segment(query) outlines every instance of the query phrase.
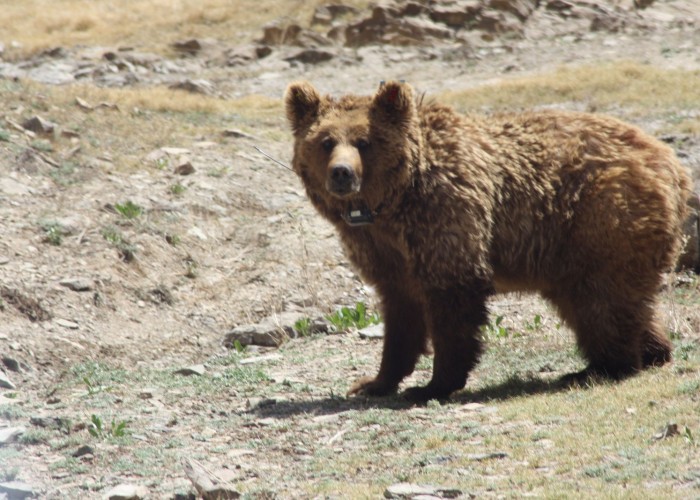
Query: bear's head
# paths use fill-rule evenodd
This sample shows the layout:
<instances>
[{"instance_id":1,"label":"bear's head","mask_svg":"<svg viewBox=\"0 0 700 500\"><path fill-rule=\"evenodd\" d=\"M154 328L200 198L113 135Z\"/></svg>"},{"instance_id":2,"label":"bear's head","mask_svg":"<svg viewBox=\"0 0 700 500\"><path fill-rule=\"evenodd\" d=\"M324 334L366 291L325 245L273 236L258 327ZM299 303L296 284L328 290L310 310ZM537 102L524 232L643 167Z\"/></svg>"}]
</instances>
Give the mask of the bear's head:
<instances>
[{"instance_id":1,"label":"bear's head","mask_svg":"<svg viewBox=\"0 0 700 500\"><path fill-rule=\"evenodd\" d=\"M338 99L320 95L310 83L293 83L288 87L285 98L287 116L293 130L295 141L293 167L302 180L312 201L321 212L332 219L342 217L347 220L345 212L359 209L377 215L384 209L396 203L411 181L411 176L419 161L421 138L417 107L412 88L405 83L391 82L382 85L373 97L347 95Z\"/></svg>"}]
</instances>

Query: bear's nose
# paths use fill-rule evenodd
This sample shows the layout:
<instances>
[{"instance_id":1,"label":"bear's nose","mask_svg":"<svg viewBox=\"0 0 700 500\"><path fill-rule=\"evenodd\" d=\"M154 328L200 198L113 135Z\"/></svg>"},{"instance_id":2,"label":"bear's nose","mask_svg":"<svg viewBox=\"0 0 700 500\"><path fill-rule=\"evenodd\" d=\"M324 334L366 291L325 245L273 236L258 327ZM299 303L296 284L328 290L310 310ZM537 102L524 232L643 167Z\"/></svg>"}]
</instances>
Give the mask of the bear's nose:
<instances>
[{"instance_id":1,"label":"bear's nose","mask_svg":"<svg viewBox=\"0 0 700 500\"><path fill-rule=\"evenodd\" d=\"M337 164L332 166L331 171L331 179L335 182L341 184L349 182L352 178L353 174L352 170L350 166L345 164Z\"/></svg>"},{"instance_id":2,"label":"bear's nose","mask_svg":"<svg viewBox=\"0 0 700 500\"><path fill-rule=\"evenodd\" d=\"M329 172L326 186L329 191L334 194L342 197L355 192L359 191L359 179L357 174L349 164L343 163L336 163L331 166Z\"/></svg>"}]
</instances>

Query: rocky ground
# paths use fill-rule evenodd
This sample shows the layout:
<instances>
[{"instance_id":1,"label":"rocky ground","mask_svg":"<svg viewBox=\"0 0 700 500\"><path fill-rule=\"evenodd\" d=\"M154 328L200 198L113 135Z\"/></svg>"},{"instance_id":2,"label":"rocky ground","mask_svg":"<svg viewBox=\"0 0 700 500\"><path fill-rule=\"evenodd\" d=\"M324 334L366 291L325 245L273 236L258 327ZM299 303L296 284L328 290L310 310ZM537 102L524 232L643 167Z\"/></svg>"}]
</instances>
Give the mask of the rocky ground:
<instances>
[{"instance_id":1,"label":"rocky ground","mask_svg":"<svg viewBox=\"0 0 700 500\"><path fill-rule=\"evenodd\" d=\"M238 342L262 344L247 353L271 355L280 340L280 325L292 337L294 324L362 301L374 310L374 293L360 282L341 252L331 228L312 211L294 174L268 159L256 146L280 161L289 162L291 142L280 108L214 116L162 113L95 100L90 88L140 90L165 86L183 93L230 100L261 96L251 107L280 98L288 82L303 78L329 93L369 93L385 78L405 79L428 96L552 70L561 65L629 60L664 68L700 69L700 12L694 0L663 2L526 1L462 1L446 2L397 1L365 10L334 4L319 9L307 24L279 20L260 29L258 38L245 45L230 46L224 39L172 40L165 52L142 47L73 45L27 54L10 40L0 40L0 95L4 104L0 131L0 351L3 358L0 403L9 428L24 428L7 443L36 426L28 417L85 420L90 405L75 409L71 393L60 384L91 361L118 370L158 369L169 370L217 362ZM6 454L16 471L1 479L19 479L38 495L59 498L68 493L103 496L118 474L99 478L99 487L76 489L89 473L77 472L79 479L52 466L62 455L54 449L19 446L19 455ZM700 139L694 134L665 134L694 175L700 190ZM538 315L544 306L532 298L510 297L494 302L494 310L512 313L510 322ZM334 338L327 345L348 356L375 356L379 346ZM284 376L293 380L305 377L321 384L327 367L311 364ZM183 474L168 487L150 489L154 497L170 495L187 483ZM653 134L663 129L664 121L637 122ZM683 327L697 336L698 318L691 318ZM246 403L233 403L227 411L245 411ZM79 433L85 426L66 430ZM110 122L121 124L111 132Z\"/></svg>"}]
</instances>

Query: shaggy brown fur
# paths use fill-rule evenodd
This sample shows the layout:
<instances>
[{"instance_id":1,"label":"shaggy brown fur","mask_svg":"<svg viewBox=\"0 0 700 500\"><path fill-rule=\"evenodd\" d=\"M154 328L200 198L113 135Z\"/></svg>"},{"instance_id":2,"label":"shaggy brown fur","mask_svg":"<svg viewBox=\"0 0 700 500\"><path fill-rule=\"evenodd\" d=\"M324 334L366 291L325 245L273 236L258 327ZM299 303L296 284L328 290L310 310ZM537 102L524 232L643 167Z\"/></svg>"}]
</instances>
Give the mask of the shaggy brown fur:
<instances>
[{"instance_id":1,"label":"shaggy brown fur","mask_svg":"<svg viewBox=\"0 0 700 500\"><path fill-rule=\"evenodd\" d=\"M402 379L411 373L430 339L434 352L433 378L427 386L410 389L407 396L418 401L446 397L463 387L482 350L480 327L487 322L486 298L497 292L536 291L552 302L576 335L578 345L590 364L585 373L621 378L646 367L661 365L671 360L671 345L653 312L663 273L673 267L681 245L681 228L690 191L690 178L670 148L632 126L608 117L572 112L548 111L492 116L463 116L439 104L418 106L411 86L390 81L372 97L322 97L309 83L293 83L286 92L286 108L295 136L293 165L316 209L336 226L348 255L364 279L375 286L382 300L385 331L383 354L378 376L357 380L349 392L381 396L395 391ZM374 222L361 226L349 225L351 211L361 211Z\"/></svg>"}]
</instances>

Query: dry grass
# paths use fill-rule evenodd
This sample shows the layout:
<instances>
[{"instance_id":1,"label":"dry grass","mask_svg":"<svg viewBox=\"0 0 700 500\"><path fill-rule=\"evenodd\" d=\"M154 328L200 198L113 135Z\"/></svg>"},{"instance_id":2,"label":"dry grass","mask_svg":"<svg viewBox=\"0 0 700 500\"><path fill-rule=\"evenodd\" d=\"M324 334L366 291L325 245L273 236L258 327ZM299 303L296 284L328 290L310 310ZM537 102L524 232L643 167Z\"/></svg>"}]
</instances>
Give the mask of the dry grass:
<instances>
[{"instance_id":1,"label":"dry grass","mask_svg":"<svg viewBox=\"0 0 700 500\"><path fill-rule=\"evenodd\" d=\"M176 40L188 37L209 37L238 43L251 40L260 36L260 26L279 17L286 17L307 25L316 6L326 2L322 0L291 0L283 2L276 0L121 0L117 2L106 0L0 0L0 10L3 20L0 24L0 40L6 43L13 41L21 42L23 51L30 52L54 46L69 46L82 43L105 45L131 45L157 50L161 49ZM368 0L347 0L343 3L364 7L368 4Z\"/></svg>"},{"instance_id":2,"label":"dry grass","mask_svg":"<svg viewBox=\"0 0 700 500\"><path fill-rule=\"evenodd\" d=\"M446 92L441 98L462 109L482 108L524 108L541 105L576 102L586 104L589 109L628 108L632 111L681 112L700 109L700 71L688 71L677 69L664 69L633 62L617 62L593 66L563 67L554 72L503 80L471 89Z\"/></svg>"}]
</instances>

